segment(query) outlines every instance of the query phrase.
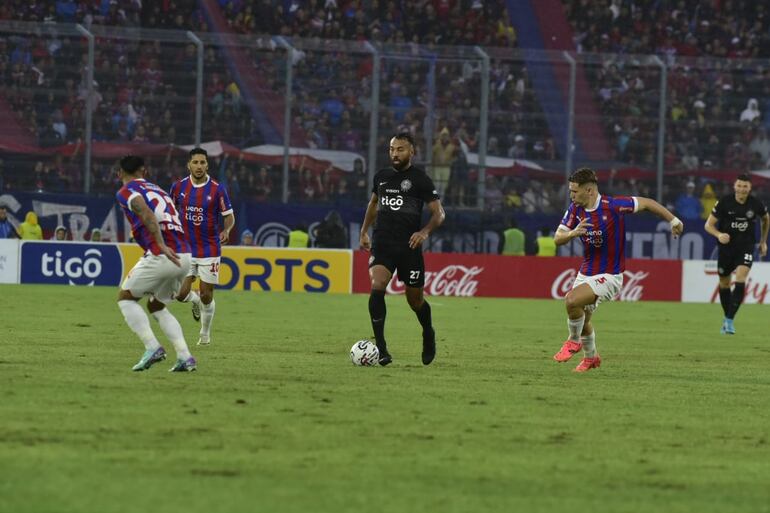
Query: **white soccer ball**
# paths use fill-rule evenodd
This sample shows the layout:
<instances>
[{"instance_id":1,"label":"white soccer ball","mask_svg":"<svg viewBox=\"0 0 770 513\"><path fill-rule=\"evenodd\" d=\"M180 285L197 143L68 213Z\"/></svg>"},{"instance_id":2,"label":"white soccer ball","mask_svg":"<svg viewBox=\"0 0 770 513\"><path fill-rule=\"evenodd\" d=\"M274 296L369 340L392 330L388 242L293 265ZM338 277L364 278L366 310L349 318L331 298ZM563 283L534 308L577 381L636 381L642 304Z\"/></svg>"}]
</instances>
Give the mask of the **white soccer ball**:
<instances>
[{"instance_id":1,"label":"white soccer ball","mask_svg":"<svg viewBox=\"0 0 770 513\"><path fill-rule=\"evenodd\" d=\"M358 340L352 347L350 353L350 357L353 364L359 366L374 366L378 364L379 360L379 351L375 343L369 340Z\"/></svg>"}]
</instances>

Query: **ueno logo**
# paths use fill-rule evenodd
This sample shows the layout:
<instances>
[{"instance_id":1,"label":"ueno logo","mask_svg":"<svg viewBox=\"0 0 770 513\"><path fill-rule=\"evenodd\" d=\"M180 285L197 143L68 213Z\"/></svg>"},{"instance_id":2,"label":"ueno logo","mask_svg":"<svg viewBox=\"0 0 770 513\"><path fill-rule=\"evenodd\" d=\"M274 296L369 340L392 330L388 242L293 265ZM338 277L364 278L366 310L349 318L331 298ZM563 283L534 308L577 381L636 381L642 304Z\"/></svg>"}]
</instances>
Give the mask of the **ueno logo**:
<instances>
[{"instance_id":1,"label":"ueno logo","mask_svg":"<svg viewBox=\"0 0 770 513\"><path fill-rule=\"evenodd\" d=\"M623 284L616 298L622 301L637 301L643 297L644 285L641 283L650 273L641 271L633 272L626 270L623 274L624 277ZM572 288L575 279L578 273L576 269L567 269L556 277L551 287L551 296L556 299L563 299Z\"/></svg>"},{"instance_id":2,"label":"ueno logo","mask_svg":"<svg viewBox=\"0 0 770 513\"><path fill-rule=\"evenodd\" d=\"M449 265L438 271L430 271L425 273L425 281L424 290L428 295L461 296L467 297L475 296L478 290L479 281L474 278L481 274L485 268L477 266L469 267L461 265ZM404 284L398 279L395 273L387 287L387 292L391 294L402 294L405 290Z\"/></svg>"},{"instance_id":3,"label":"ueno logo","mask_svg":"<svg viewBox=\"0 0 770 513\"><path fill-rule=\"evenodd\" d=\"M203 221L203 208L195 206L187 206L184 216L186 220L193 222L194 225L199 226Z\"/></svg>"},{"instance_id":4,"label":"ueno logo","mask_svg":"<svg viewBox=\"0 0 770 513\"><path fill-rule=\"evenodd\" d=\"M404 205L404 201L402 196L398 196L389 198L383 196L381 199L381 205L390 207L393 210L398 210Z\"/></svg>"}]
</instances>

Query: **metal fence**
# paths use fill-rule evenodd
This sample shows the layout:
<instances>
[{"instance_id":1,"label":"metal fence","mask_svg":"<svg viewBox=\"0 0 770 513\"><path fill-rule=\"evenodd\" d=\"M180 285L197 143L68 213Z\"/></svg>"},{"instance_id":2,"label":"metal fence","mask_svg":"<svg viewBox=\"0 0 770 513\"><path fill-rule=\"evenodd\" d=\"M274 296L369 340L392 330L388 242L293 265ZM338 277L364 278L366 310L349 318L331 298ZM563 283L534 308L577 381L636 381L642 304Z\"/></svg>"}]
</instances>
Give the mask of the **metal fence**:
<instances>
[{"instance_id":1,"label":"metal fence","mask_svg":"<svg viewBox=\"0 0 770 513\"><path fill-rule=\"evenodd\" d=\"M216 141L211 171L247 200L315 203L344 198L365 202L374 171L387 165L388 137L398 130L410 130L418 141L417 163L429 170L449 207L517 212L560 211L566 199L564 175L584 163L602 170L602 186L613 192L646 195L674 204L680 194L700 196L709 185L718 195L736 172L766 168L770 145L763 133L770 123L770 62L626 55L596 55L493 48L377 44L373 42L296 39L80 25L0 22L0 108L7 120L0 126L6 188L111 193L114 189L114 163L119 153L132 151L147 155L155 179L163 184L185 173L183 147ZM754 97L758 114L748 105Z\"/></svg>"}]
</instances>

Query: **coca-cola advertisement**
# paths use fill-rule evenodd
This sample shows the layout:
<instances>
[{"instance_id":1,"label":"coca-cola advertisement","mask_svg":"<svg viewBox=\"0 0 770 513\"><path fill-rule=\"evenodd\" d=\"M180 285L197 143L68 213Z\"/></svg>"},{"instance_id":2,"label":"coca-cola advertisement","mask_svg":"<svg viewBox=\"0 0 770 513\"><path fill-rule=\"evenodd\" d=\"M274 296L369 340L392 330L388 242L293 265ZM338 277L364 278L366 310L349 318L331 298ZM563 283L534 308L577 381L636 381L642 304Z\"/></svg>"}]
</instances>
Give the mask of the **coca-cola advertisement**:
<instances>
[{"instance_id":1,"label":"coca-cola advertisement","mask_svg":"<svg viewBox=\"0 0 770 513\"><path fill-rule=\"evenodd\" d=\"M425 253L425 293L430 295L491 297L540 298L563 298L571 288L581 262L580 258L550 257L514 257L484 254ZM626 261L623 285L617 299L625 301L654 300L677 301L681 300L682 262L675 260L637 260L631 259ZM368 267L369 252L356 251L354 255L353 292L366 293L370 290ZM404 293L404 284L394 275L386 290L391 294Z\"/></svg>"},{"instance_id":2,"label":"coca-cola advertisement","mask_svg":"<svg viewBox=\"0 0 770 513\"><path fill-rule=\"evenodd\" d=\"M717 266L717 261L700 261L693 260L683 262L683 269L682 302L719 303L719 292ZM768 295L770 287L770 263L755 263L752 267L746 283L744 303L755 304L764 304L770 302Z\"/></svg>"}]
</instances>

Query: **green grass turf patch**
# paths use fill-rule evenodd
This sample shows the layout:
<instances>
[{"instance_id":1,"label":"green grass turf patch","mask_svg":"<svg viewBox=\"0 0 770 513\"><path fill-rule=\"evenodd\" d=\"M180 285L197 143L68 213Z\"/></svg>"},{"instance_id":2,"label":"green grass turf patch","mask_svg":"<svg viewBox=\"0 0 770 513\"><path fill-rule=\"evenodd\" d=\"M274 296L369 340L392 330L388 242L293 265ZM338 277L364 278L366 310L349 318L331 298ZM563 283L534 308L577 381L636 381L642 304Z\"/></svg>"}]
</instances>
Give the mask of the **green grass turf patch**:
<instances>
[{"instance_id":1,"label":"green grass turf patch","mask_svg":"<svg viewBox=\"0 0 770 513\"><path fill-rule=\"evenodd\" d=\"M387 336L394 363L386 368L356 368L348 360L350 345L371 334L366 295L322 295L217 291L212 346L196 347L198 325L192 320L188 305L172 305L200 366L198 373L168 374L174 353L153 319L152 326L171 357L143 374L130 372L144 348L125 324L115 303L116 289L43 286L0 286L3 320L0 341L0 512L344 512L597 511L620 512L770 512L770 384L767 306L744 305L738 313L735 336L720 336L720 306L661 303L614 303L601 305L594 318L603 366L582 376L571 373L578 359L560 365L550 359L566 337L565 307L558 301L451 298L430 298L438 337L438 357L430 367L420 365L420 326L403 297L388 297Z\"/></svg>"}]
</instances>

